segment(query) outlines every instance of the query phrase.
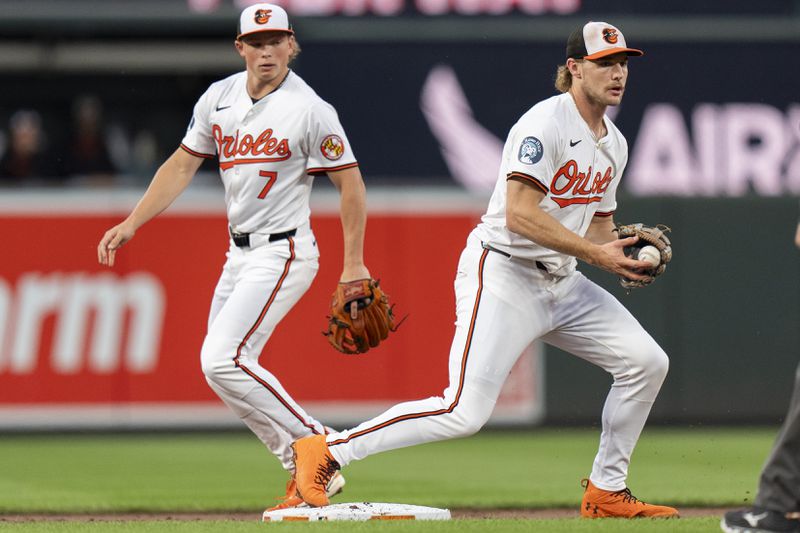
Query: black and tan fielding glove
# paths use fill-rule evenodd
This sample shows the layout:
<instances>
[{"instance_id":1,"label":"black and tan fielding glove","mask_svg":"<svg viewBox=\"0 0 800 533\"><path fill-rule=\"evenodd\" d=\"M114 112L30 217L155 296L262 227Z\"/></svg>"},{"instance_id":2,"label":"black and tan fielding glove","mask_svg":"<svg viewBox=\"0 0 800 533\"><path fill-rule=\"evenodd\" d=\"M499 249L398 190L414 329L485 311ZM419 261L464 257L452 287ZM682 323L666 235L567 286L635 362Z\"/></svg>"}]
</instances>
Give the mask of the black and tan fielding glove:
<instances>
[{"instance_id":1,"label":"black and tan fielding glove","mask_svg":"<svg viewBox=\"0 0 800 533\"><path fill-rule=\"evenodd\" d=\"M634 259L639 259L639 251L646 246L654 246L660 254L660 260L658 264L649 269L641 271L648 276L646 280L632 280L622 277L620 279L620 284L628 290L649 285L659 276L665 272L667 264L672 260L672 251L671 242L666 233L671 232L670 228L661 224L650 226L640 223L625 225L617 225L616 230L620 239L638 236L638 240L635 244L624 248L624 252L627 257Z\"/></svg>"}]
</instances>

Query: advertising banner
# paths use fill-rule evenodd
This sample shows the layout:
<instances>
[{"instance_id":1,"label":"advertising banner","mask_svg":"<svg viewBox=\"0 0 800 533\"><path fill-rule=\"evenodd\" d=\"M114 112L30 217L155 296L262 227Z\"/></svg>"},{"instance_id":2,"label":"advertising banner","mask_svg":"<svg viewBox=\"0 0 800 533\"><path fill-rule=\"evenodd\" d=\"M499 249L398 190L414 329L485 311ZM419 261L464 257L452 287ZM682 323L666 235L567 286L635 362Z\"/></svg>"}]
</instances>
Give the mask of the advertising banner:
<instances>
[{"instance_id":1,"label":"advertising banner","mask_svg":"<svg viewBox=\"0 0 800 533\"><path fill-rule=\"evenodd\" d=\"M224 213L186 210L160 216L141 228L134 239L119 251L115 268L98 266L95 246L106 229L120 220L121 214L66 211L63 206L50 213L37 209L0 216L0 230L7 250L0 273L0 427L103 427L199 425L238 423L207 386L200 368L199 353L205 333L208 309L228 244ZM333 350L323 335L331 295L341 270L341 225L333 209L311 218L321 252L320 271L311 288L279 326L261 356L261 364L277 375L288 391L312 413L331 424L357 422L397 402L441 394L447 384L447 361L455 320L452 285L458 256L481 211L469 208L460 211L372 213L369 221L366 248L366 263L396 304L395 313L408 318L386 343L364 355L346 356ZM539 355L533 348L522 358L494 419L507 423L529 423L541 417L541 384L535 381Z\"/></svg>"}]
</instances>

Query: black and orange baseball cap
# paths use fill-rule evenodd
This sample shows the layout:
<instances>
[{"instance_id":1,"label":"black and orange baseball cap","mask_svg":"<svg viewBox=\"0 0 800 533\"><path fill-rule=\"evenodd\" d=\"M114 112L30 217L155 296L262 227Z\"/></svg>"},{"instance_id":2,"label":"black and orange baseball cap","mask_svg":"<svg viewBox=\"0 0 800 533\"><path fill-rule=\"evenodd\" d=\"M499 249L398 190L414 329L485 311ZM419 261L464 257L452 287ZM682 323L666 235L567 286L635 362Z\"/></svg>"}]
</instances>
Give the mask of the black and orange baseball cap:
<instances>
[{"instance_id":1,"label":"black and orange baseball cap","mask_svg":"<svg viewBox=\"0 0 800 533\"><path fill-rule=\"evenodd\" d=\"M612 54L625 53L629 56L643 56L643 51L628 47L621 31L611 24L604 22L591 21L572 32L567 40L566 53L566 58L595 60Z\"/></svg>"},{"instance_id":2,"label":"black and orange baseball cap","mask_svg":"<svg viewBox=\"0 0 800 533\"><path fill-rule=\"evenodd\" d=\"M287 12L281 7L273 4L263 3L259 3L250 6L244 9L240 16L237 34L237 39L253 34L263 32L281 32L295 34L289 21Z\"/></svg>"}]
</instances>

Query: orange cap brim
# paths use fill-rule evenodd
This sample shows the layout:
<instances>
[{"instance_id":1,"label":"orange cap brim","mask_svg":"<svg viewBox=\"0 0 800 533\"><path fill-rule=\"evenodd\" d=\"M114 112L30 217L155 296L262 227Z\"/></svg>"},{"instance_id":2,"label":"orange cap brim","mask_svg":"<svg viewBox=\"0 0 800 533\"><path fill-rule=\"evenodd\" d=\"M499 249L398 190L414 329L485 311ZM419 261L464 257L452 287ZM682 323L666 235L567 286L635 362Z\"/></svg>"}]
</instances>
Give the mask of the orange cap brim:
<instances>
[{"instance_id":1,"label":"orange cap brim","mask_svg":"<svg viewBox=\"0 0 800 533\"><path fill-rule=\"evenodd\" d=\"M643 51L636 49L620 47L618 48L613 48L605 49L590 55L584 56L583 60L584 59L593 60L602 58L611 55L621 53L625 53L629 56L640 56L645 55Z\"/></svg>"}]
</instances>

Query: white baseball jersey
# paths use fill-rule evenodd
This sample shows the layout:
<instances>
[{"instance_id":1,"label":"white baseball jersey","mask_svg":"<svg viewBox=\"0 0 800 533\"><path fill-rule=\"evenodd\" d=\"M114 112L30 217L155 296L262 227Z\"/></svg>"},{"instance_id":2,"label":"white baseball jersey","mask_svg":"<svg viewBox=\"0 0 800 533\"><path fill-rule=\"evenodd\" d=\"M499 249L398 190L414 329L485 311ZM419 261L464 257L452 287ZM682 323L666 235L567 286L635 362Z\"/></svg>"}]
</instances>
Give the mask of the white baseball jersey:
<instances>
[{"instance_id":1,"label":"white baseball jersey","mask_svg":"<svg viewBox=\"0 0 800 533\"><path fill-rule=\"evenodd\" d=\"M294 72L290 71L281 86L254 104L246 90L246 72L240 72L211 85L195 105L193 117L181 145L188 153L205 158L218 156L222 181L224 185L228 219L232 230L241 233L255 232L269 234L291 230L305 224L310 216L309 199L314 175L358 166L334 108L323 100Z\"/></svg>"},{"instance_id":2,"label":"white baseball jersey","mask_svg":"<svg viewBox=\"0 0 800 533\"><path fill-rule=\"evenodd\" d=\"M310 286L319 268L317 243L309 222L309 198L314 175L358 166L334 109L320 98L300 77L290 71L281 86L254 103L246 91L247 73L241 72L211 85L195 106L193 117L180 147L194 155L207 158L218 157L221 177L224 186L229 223L233 232L250 234L245 245L231 240L225 264L214 292L208 323L208 331L201 350L201 365L209 385L275 455L287 470L293 470L291 443L301 437L325 432L324 425L304 411L271 371L258 363L261 353L278 324Z\"/></svg>"},{"instance_id":3,"label":"white baseball jersey","mask_svg":"<svg viewBox=\"0 0 800 533\"><path fill-rule=\"evenodd\" d=\"M546 194L540 205L541 209L552 216L568 229L584 237L593 216L611 216L616 208L616 190L627 162L628 152L626 140L608 117L603 118L608 132L606 136L597 140L579 113L571 94L564 93L538 103L522 116L512 128L505 144L497 182L486 213L474 234L482 241L513 256L542 262L552 274L565 275L575 269L575 258L541 246L518 234L509 231L506 226L506 182L509 177L525 180Z\"/></svg>"}]
</instances>

